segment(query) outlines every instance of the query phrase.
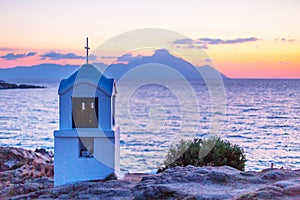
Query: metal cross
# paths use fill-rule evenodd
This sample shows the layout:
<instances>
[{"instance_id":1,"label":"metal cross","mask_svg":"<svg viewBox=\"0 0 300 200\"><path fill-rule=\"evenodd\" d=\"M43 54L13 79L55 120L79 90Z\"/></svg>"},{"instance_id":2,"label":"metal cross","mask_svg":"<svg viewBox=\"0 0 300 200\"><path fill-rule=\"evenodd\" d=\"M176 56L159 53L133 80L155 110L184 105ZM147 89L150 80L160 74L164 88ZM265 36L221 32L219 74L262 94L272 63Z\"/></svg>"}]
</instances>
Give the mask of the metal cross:
<instances>
[{"instance_id":1,"label":"metal cross","mask_svg":"<svg viewBox=\"0 0 300 200\"><path fill-rule=\"evenodd\" d=\"M90 48L88 46L88 36L86 39L86 48L85 46L86 52L86 61L88 65L88 52Z\"/></svg>"}]
</instances>

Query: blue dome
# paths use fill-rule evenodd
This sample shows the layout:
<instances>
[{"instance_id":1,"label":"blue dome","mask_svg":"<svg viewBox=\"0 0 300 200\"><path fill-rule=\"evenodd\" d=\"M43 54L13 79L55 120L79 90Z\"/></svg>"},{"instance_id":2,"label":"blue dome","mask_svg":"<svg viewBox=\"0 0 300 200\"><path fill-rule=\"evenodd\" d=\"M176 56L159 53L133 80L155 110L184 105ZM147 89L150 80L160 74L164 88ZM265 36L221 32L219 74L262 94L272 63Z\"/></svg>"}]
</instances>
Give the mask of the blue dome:
<instances>
[{"instance_id":1,"label":"blue dome","mask_svg":"<svg viewBox=\"0 0 300 200\"><path fill-rule=\"evenodd\" d=\"M86 64L81 66L78 70L69 77L67 79L63 79L60 83L58 94L61 95L65 93L68 90L72 88L77 84L82 83L88 83L93 85L107 94L107 95L112 96L114 84L114 79L110 79L105 76L93 65L89 64Z\"/></svg>"}]
</instances>

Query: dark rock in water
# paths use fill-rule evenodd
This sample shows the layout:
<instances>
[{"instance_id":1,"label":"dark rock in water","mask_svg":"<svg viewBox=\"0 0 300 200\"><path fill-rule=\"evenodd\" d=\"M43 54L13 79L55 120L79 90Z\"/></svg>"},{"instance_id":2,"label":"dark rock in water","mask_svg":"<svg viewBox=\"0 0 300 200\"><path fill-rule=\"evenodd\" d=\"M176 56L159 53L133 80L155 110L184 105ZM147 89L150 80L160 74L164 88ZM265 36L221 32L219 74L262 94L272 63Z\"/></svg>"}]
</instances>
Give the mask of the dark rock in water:
<instances>
[{"instance_id":1,"label":"dark rock in water","mask_svg":"<svg viewBox=\"0 0 300 200\"><path fill-rule=\"evenodd\" d=\"M229 166L215 167L210 166L202 167L197 167L191 166L170 168L159 174L126 174L123 179L119 180L110 179L104 180L80 182L57 187L53 188L53 165L52 154L43 149L39 149L32 151L18 148L4 147L0 147L0 199L126 199L205 199L237 199L241 200L260 199L300 199L300 170L276 169L267 169L260 172L243 172Z\"/></svg>"},{"instance_id":2,"label":"dark rock in water","mask_svg":"<svg viewBox=\"0 0 300 200\"><path fill-rule=\"evenodd\" d=\"M29 85L25 84L16 85L18 84L16 84L8 83L2 80L0 80L0 89L27 89L42 88L46 88L42 86Z\"/></svg>"},{"instance_id":3,"label":"dark rock in water","mask_svg":"<svg viewBox=\"0 0 300 200\"><path fill-rule=\"evenodd\" d=\"M18 88L23 89L37 88L46 88L42 86L28 85L24 84L20 84L18 87Z\"/></svg>"}]
</instances>

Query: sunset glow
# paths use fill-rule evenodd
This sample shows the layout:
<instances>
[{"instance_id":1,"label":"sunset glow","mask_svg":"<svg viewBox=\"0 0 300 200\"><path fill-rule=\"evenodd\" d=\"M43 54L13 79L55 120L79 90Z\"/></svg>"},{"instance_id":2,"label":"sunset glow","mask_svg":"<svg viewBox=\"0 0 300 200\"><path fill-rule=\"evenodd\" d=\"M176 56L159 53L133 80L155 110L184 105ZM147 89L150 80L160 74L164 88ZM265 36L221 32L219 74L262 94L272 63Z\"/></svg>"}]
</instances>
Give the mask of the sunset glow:
<instances>
[{"instance_id":1,"label":"sunset glow","mask_svg":"<svg viewBox=\"0 0 300 200\"><path fill-rule=\"evenodd\" d=\"M249 2L241 1L214 1L204 2L194 1L182 2L166 1L162 2L158 1L145 2L137 1L126 2L114 1L91 1L87 2L75 1L46 1L40 2L32 0L26 1L13 0L1 2L0 36L0 68L9 68L17 66L30 66L43 63L72 64L81 65L85 55L84 47L85 43L85 37L89 36L92 50L106 40L120 33L140 28L159 28L172 30L180 33L195 41L203 40L201 45L205 45L205 50L217 68L226 75L233 78L300 78L300 29L299 14L300 1L295 0L281 1L253 1Z\"/></svg>"}]
</instances>

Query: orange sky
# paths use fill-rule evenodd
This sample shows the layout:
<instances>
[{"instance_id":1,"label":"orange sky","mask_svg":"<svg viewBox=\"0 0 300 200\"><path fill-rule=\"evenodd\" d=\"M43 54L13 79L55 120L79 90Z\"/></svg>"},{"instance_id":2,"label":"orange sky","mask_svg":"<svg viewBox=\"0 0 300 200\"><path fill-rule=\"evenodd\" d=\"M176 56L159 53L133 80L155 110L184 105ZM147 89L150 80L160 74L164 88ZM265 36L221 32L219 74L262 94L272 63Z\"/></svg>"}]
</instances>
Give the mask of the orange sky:
<instances>
[{"instance_id":1,"label":"orange sky","mask_svg":"<svg viewBox=\"0 0 300 200\"><path fill-rule=\"evenodd\" d=\"M197 0L179 1L141 1L133 0L129 2L112 0L108 1L100 1L92 0L88 2L66 0L66 1L51 0L39 1L30 0L24 1L13 0L0 2L0 68L8 68L18 66L27 66L44 63L73 64L81 64L85 55L84 47L85 43L85 37L89 36L92 50L106 40L117 34L139 28L161 28L176 31L194 40L201 38L219 39L225 42L214 44L207 43L205 50L216 66L221 72L232 78L300 78L300 20L300 1L294 0L281 1L277 0L252 1L216 0L202 2ZM227 42L242 38L258 38L254 41L232 43ZM55 60L43 55L56 52L56 56L61 56Z\"/></svg>"}]
</instances>

